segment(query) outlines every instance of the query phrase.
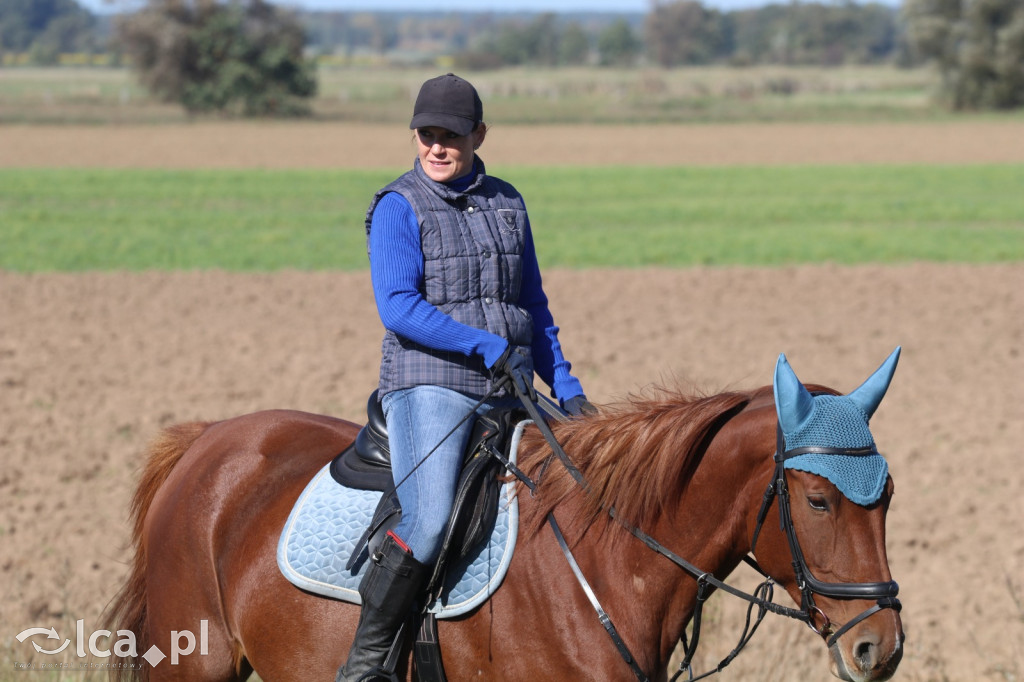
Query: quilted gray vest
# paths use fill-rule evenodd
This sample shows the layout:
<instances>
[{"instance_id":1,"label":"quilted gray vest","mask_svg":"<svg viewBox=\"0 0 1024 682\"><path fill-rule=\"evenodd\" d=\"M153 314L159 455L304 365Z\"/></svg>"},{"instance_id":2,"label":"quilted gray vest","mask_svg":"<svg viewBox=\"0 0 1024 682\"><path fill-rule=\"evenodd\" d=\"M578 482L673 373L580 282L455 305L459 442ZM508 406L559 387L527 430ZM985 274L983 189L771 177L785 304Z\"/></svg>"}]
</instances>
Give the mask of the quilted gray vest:
<instances>
[{"instance_id":1,"label":"quilted gray vest","mask_svg":"<svg viewBox=\"0 0 1024 682\"><path fill-rule=\"evenodd\" d=\"M367 212L365 222L368 242L373 213L381 197L389 192L397 192L409 201L419 222L424 264L424 279L420 289L426 301L461 323L491 332L530 352L534 323L528 312L518 306L527 215L522 196L509 184L486 174L480 161L478 178L462 193L427 177L417 160L412 169L376 193ZM483 396L491 387L490 374L480 356L468 357L458 352L438 351L400 337L389 329L383 339L379 394L422 384L439 385L473 396Z\"/></svg>"}]
</instances>

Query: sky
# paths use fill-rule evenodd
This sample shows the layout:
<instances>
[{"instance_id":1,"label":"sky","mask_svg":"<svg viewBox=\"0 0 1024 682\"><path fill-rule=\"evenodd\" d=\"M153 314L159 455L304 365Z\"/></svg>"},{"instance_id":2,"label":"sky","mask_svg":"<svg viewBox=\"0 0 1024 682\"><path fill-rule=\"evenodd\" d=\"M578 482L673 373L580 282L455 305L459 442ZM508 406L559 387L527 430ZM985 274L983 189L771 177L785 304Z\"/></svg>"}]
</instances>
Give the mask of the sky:
<instances>
[{"instance_id":1,"label":"sky","mask_svg":"<svg viewBox=\"0 0 1024 682\"><path fill-rule=\"evenodd\" d=\"M647 13L656 0L278 0L284 4L297 4L309 9L329 9L341 11L373 10L466 11L484 12L489 11L575 12L582 11L630 12ZM785 4L790 0L701 0L704 6L724 10L761 6L772 3ZM883 4L898 4L899 0L871 0ZM826 3L830 0L818 0Z\"/></svg>"},{"instance_id":2,"label":"sky","mask_svg":"<svg viewBox=\"0 0 1024 682\"><path fill-rule=\"evenodd\" d=\"M420 11L533 12L565 12L594 11L618 13L647 13L654 0L271 0L276 4L290 5L312 10L355 11ZM705 6L726 10L757 6L768 4L768 0L702 0ZM93 11L108 12L115 11L120 2L106 0L78 0L81 4ZM785 2L788 0L775 0L775 2Z\"/></svg>"},{"instance_id":3,"label":"sky","mask_svg":"<svg viewBox=\"0 0 1024 682\"><path fill-rule=\"evenodd\" d=\"M552 12L561 13L572 12L647 13L656 0L269 0L275 4L287 5L309 10L323 10L349 12L356 11L440 11L461 12L465 11L484 12ZM700 0L707 7L722 10L731 10L761 6L772 3L783 4L790 0ZM138 6L141 0L77 0L93 12L110 13L133 5ZM882 4L897 5L901 0L871 0ZM830 0L815 0L826 3Z\"/></svg>"},{"instance_id":4,"label":"sky","mask_svg":"<svg viewBox=\"0 0 1024 682\"><path fill-rule=\"evenodd\" d=\"M336 0L303 0L301 4L311 8L323 7L340 10L412 10L475 11L479 12L494 11L551 11L560 12L581 11L646 12L650 5L649 0L418 0Z\"/></svg>"}]
</instances>

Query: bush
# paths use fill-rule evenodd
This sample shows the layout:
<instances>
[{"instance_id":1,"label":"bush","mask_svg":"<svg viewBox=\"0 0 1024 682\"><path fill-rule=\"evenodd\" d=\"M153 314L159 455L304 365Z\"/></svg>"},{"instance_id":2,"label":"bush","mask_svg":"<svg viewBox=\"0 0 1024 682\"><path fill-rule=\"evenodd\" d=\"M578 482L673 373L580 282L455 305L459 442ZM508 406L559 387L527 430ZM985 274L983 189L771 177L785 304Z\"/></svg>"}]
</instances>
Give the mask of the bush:
<instances>
[{"instance_id":1,"label":"bush","mask_svg":"<svg viewBox=\"0 0 1024 682\"><path fill-rule=\"evenodd\" d=\"M974 109L979 108L1006 109L1024 106L1024 5L1018 0L907 0L904 7L911 45L921 57L934 63L942 74L942 94L955 109Z\"/></svg>"},{"instance_id":2,"label":"bush","mask_svg":"<svg viewBox=\"0 0 1024 682\"><path fill-rule=\"evenodd\" d=\"M289 116L306 115L311 111L305 101L316 94L315 62L303 57L305 34L294 16L259 0L236 0L228 4L219 4L214 0L151 0L150 5L119 22L117 29L118 40L132 60L143 84L163 101L178 102L190 112L221 112L250 116Z\"/></svg>"}]
</instances>

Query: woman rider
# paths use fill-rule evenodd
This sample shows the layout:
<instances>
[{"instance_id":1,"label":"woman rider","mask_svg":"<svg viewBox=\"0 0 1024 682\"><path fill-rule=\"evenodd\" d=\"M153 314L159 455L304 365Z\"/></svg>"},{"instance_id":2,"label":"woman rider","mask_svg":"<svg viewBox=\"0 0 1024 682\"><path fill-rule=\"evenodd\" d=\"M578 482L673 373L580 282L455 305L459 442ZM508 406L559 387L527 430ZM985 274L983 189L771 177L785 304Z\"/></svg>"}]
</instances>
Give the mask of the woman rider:
<instances>
[{"instance_id":1,"label":"woman rider","mask_svg":"<svg viewBox=\"0 0 1024 682\"><path fill-rule=\"evenodd\" d=\"M492 393L496 383L508 376L524 394L532 394L535 369L565 410L574 416L594 411L562 353L541 278L523 197L509 184L489 175L477 153L487 134L478 93L470 83L450 73L426 81L418 92L411 124L419 152L412 169L376 193L365 216L375 301L384 327L379 390L388 428L393 473L402 510L401 520L380 545L359 588L363 607L348 661L338 671L337 680L373 679L439 554L442 537L452 506L464 451L473 426L472 419L455 428L484 396L492 396L477 408L478 415L515 400L507 385Z\"/></svg>"}]
</instances>

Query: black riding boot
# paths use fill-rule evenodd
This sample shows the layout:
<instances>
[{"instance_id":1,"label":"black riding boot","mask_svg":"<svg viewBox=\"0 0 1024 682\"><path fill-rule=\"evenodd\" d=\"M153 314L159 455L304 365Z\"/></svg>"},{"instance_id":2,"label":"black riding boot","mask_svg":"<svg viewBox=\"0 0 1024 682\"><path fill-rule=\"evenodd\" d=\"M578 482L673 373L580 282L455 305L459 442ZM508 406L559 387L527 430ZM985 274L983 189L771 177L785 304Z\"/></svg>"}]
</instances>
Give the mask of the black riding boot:
<instances>
[{"instance_id":1,"label":"black riding boot","mask_svg":"<svg viewBox=\"0 0 1024 682\"><path fill-rule=\"evenodd\" d=\"M399 628L408 616L427 575L428 567L417 560L393 538L389 532L371 558L372 563L360 584L359 591L362 601L362 608L354 640L346 663L337 671L336 682L355 682L362 679L373 680L378 677L366 674L382 665Z\"/></svg>"}]
</instances>

